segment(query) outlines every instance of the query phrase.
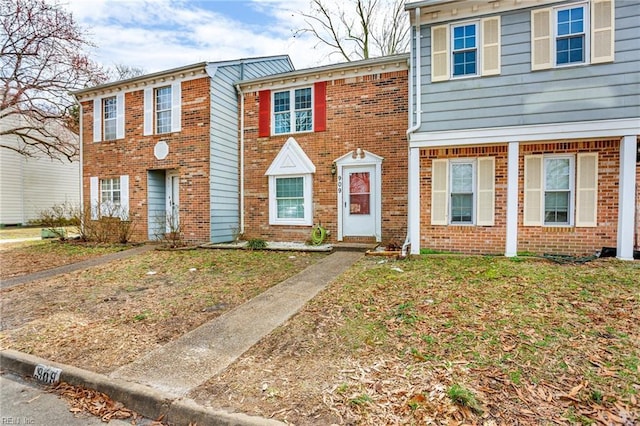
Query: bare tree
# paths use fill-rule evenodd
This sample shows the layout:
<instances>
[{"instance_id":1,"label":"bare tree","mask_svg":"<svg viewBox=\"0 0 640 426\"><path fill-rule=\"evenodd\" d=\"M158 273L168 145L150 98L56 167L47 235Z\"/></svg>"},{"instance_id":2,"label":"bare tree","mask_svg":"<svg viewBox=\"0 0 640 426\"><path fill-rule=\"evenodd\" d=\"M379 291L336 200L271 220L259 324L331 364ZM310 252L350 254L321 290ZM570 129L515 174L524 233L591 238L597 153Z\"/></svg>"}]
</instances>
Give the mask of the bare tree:
<instances>
[{"instance_id":1,"label":"bare tree","mask_svg":"<svg viewBox=\"0 0 640 426\"><path fill-rule=\"evenodd\" d=\"M311 0L310 12L300 12L306 22L306 27L295 31L295 35L310 34L317 39L318 43L329 47L333 52L329 55L337 54L347 61L362 59L405 52L408 48L409 36L409 27L408 16L404 12L404 0Z\"/></svg>"},{"instance_id":2,"label":"bare tree","mask_svg":"<svg viewBox=\"0 0 640 426\"><path fill-rule=\"evenodd\" d=\"M132 66L120 63L116 63L113 67L107 70L107 75L108 81L118 81L132 78L140 76L146 74L146 70L142 68Z\"/></svg>"},{"instance_id":3,"label":"bare tree","mask_svg":"<svg viewBox=\"0 0 640 426\"><path fill-rule=\"evenodd\" d=\"M68 132L61 131L63 125L74 123L74 99L68 92L103 82L106 77L99 67L90 60L85 52L91 46L70 13L62 9L58 3L50 4L43 0L0 0L0 124L0 149L9 149L28 157L43 153L52 158L71 161L78 155L78 145L75 138L68 138Z\"/></svg>"}]
</instances>

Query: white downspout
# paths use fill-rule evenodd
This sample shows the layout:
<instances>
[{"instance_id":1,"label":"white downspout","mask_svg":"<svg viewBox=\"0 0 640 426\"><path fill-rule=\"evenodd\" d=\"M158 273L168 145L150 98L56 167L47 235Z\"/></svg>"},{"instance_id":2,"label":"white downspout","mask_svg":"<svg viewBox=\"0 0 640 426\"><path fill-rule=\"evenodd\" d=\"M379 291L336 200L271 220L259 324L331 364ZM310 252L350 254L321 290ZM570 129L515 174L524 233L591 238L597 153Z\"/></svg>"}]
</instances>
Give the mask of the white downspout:
<instances>
[{"instance_id":1,"label":"white downspout","mask_svg":"<svg viewBox=\"0 0 640 426\"><path fill-rule=\"evenodd\" d=\"M415 114L415 123L407 129L408 157L407 206L407 233L405 241L402 247L401 256L405 257L407 253L407 248L411 243L411 228L413 204L411 195L413 187L412 184L412 174L418 172L412 169L412 160L410 144L410 136L421 127L421 54L420 7L415 8L415 49L410 49L410 70L415 58L415 90L409 81L409 99L415 96L415 108L410 100L409 103L409 117L411 121L413 114Z\"/></svg>"},{"instance_id":2,"label":"white downspout","mask_svg":"<svg viewBox=\"0 0 640 426\"><path fill-rule=\"evenodd\" d=\"M83 110L82 105L74 94L74 98L79 108L78 112L79 116L79 173L80 177L79 182L80 210L79 215L81 218L85 211L84 207L83 190ZM83 223L81 222L80 226L83 226Z\"/></svg>"},{"instance_id":3,"label":"white downspout","mask_svg":"<svg viewBox=\"0 0 640 426\"><path fill-rule=\"evenodd\" d=\"M240 154L239 159L240 175L239 180L240 178L240 204L239 202L240 210L240 227L239 231L240 235L244 234L244 222L245 218L244 211L244 106L245 100L244 93L241 88L239 84L236 84L236 89L240 95L240 148L239 146Z\"/></svg>"}]
</instances>

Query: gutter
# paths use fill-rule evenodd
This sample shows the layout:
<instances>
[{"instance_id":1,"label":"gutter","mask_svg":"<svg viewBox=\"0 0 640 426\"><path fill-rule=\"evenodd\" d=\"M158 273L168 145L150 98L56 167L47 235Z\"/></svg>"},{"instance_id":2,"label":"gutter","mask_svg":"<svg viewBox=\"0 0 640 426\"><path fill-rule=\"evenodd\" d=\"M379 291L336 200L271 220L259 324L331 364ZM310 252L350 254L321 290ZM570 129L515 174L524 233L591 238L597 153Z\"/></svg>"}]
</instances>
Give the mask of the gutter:
<instances>
[{"instance_id":1,"label":"gutter","mask_svg":"<svg viewBox=\"0 0 640 426\"><path fill-rule=\"evenodd\" d=\"M84 211L83 182L83 108L81 103L74 94L74 98L79 109L78 111L79 117L79 140L78 138L79 146L79 173L80 177L79 182L79 194L80 198L79 202L80 206L80 217L83 217ZM82 222L79 226L83 226Z\"/></svg>"},{"instance_id":2,"label":"gutter","mask_svg":"<svg viewBox=\"0 0 640 426\"><path fill-rule=\"evenodd\" d=\"M239 148L240 152L239 161L240 175L239 180L240 188L240 195L239 193L240 201L239 203L240 211L239 235L244 234L245 217L244 210L244 141L245 143L244 134L244 112L245 95L241 88L239 82L235 86L240 96L240 144Z\"/></svg>"},{"instance_id":3,"label":"gutter","mask_svg":"<svg viewBox=\"0 0 640 426\"><path fill-rule=\"evenodd\" d=\"M415 124L408 128L406 132L408 147L408 169L407 192L408 196L407 203L407 234L401 252L402 257L407 256L407 247L411 245L411 226L412 204L411 200L412 186L412 176L410 138L421 126L421 52L420 7L415 7L415 25L416 29L415 42L415 49L410 49L410 68L415 57L415 90L410 82L409 87L409 98L415 95L415 108L411 102L409 102L409 114L410 118L415 113Z\"/></svg>"}]
</instances>

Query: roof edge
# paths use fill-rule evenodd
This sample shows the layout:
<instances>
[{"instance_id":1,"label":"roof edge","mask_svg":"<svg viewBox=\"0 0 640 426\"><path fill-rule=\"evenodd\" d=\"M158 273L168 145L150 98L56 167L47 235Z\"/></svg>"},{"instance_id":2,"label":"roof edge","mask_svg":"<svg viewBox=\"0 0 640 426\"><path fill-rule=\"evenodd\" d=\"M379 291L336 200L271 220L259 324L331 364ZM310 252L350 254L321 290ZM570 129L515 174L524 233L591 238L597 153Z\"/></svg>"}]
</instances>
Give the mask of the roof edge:
<instances>
[{"instance_id":1,"label":"roof edge","mask_svg":"<svg viewBox=\"0 0 640 426\"><path fill-rule=\"evenodd\" d=\"M361 68L366 68L401 62L406 63L408 68L409 53L397 54L355 61L345 62L297 70L275 74L253 79L238 81L237 83L240 87L244 87L264 83L272 82L280 80L315 74L339 72L345 70Z\"/></svg>"}]
</instances>

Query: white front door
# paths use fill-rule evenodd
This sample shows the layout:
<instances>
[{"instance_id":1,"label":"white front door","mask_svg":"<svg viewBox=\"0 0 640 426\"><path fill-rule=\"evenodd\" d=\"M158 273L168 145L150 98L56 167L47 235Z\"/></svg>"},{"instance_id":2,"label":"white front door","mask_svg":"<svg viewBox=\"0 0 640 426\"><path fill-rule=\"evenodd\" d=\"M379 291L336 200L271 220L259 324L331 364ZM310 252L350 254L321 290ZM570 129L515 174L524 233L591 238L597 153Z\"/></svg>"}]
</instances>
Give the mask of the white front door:
<instances>
[{"instance_id":1,"label":"white front door","mask_svg":"<svg viewBox=\"0 0 640 426\"><path fill-rule=\"evenodd\" d=\"M342 168L343 195L342 200L342 217L343 221L342 234L345 236L376 236L377 210L377 195L376 191L377 185L376 167L372 165L368 166L346 166Z\"/></svg>"},{"instance_id":2,"label":"white front door","mask_svg":"<svg viewBox=\"0 0 640 426\"><path fill-rule=\"evenodd\" d=\"M168 171L166 179L166 193L167 209L166 207L167 218L166 222L167 226L166 232L179 232L180 227L179 214L179 174L176 172L172 172Z\"/></svg>"}]
</instances>

